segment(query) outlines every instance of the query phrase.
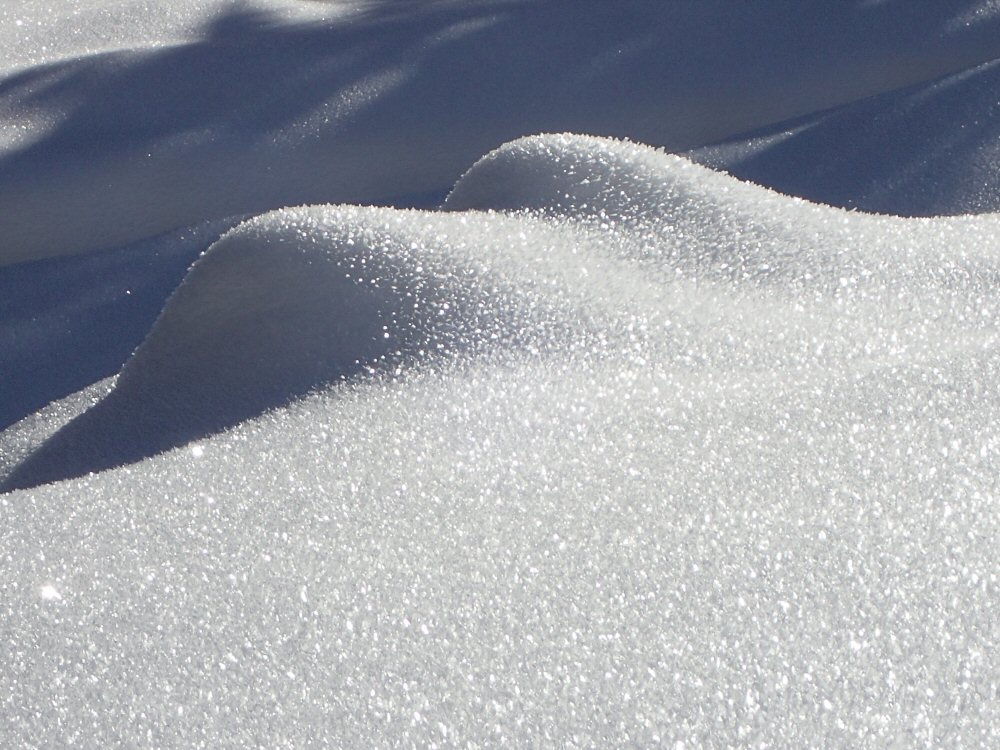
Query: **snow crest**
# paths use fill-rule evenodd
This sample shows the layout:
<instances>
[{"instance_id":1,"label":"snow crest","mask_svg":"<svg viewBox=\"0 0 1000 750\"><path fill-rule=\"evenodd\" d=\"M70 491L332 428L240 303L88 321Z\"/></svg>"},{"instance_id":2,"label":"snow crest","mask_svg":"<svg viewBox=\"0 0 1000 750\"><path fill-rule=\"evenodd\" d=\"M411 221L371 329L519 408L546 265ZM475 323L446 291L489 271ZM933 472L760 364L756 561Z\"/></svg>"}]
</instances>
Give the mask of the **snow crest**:
<instances>
[{"instance_id":1,"label":"snow crest","mask_svg":"<svg viewBox=\"0 0 1000 750\"><path fill-rule=\"evenodd\" d=\"M469 229L465 218L376 208L329 207L280 210L245 222L207 249L169 300L152 330L123 368L110 394L55 435L8 478L5 487L24 487L126 463L234 425L324 385L372 374L389 375L420 360L466 356L503 343L541 341L539 330L552 323L543 311L553 305L502 277L502 259L471 253L466 249L489 245L488 232L511 233L501 220ZM507 265L524 247L507 251Z\"/></svg>"}]
</instances>

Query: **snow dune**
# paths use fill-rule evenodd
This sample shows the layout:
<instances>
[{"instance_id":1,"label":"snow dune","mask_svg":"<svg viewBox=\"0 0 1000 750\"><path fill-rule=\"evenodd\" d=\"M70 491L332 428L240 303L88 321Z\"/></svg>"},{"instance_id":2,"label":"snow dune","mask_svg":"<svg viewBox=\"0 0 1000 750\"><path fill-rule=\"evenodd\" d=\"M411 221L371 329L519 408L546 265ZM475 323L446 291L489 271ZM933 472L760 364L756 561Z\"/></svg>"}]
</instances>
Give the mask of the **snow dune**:
<instances>
[{"instance_id":1,"label":"snow dune","mask_svg":"<svg viewBox=\"0 0 1000 750\"><path fill-rule=\"evenodd\" d=\"M15 445L30 456L6 478L9 488L135 459L198 435L199 441L128 466L1 496L0 628L10 653L0 694L6 744L147 743L170 746L550 745L990 746L997 739L996 478L1000 463L998 216L911 220L863 216L782 196L645 146L584 136L552 135L517 140L486 155L458 180L441 211L314 206L267 213L229 231L195 264L104 400L71 420L85 398L0 434L0 455ZM213 435L207 434L312 388L313 394Z\"/></svg>"},{"instance_id":2,"label":"snow dune","mask_svg":"<svg viewBox=\"0 0 1000 750\"><path fill-rule=\"evenodd\" d=\"M836 294L865 303L889 294L929 296L925 286L993 279L997 221L992 218L917 224L849 215L771 193L644 146L576 136L522 138L482 158L457 184L443 205L449 213L349 207L284 209L245 222L210 247L168 302L151 332L126 365L108 397L54 436L8 478L6 488L31 486L136 460L226 428L330 382L392 371L421 359L473 355L517 342L534 350L588 347L586 321L602 320L605 339L623 319L631 323L637 313L609 309L608 285L617 278L624 289L649 289L649 278L732 283L817 295ZM490 210L489 217L457 214L470 209ZM637 269L615 266L618 260L636 261ZM643 326L655 325L646 310Z\"/></svg>"},{"instance_id":3,"label":"snow dune","mask_svg":"<svg viewBox=\"0 0 1000 750\"><path fill-rule=\"evenodd\" d=\"M304 747L308 746L991 747L1000 745L998 577L1000 442L1000 226L995 125L1000 16L996 0L791 2L536 0L268 0L262 3L14 0L0 8L0 512L0 747ZM977 214L911 219L861 214L803 200L909 215Z\"/></svg>"},{"instance_id":4,"label":"snow dune","mask_svg":"<svg viewBox=\"0 0 1000 750\"><path fill-rule=\"evenodd\" d=\"M543 295L509 277L516 264L526 261L535 269L564 262L575 234L534 227L530 221L484 220L425 212L400 213L391 209L318 207L283 210L257 217L226 234L209 248L167 303L155 325L122 370L113 390L100 404L55 436L11 481L36 483L66 476L107 468L230 426L326 383L393 371L418 359L476 353L487 345L560 339L544 310L561 304L553 288ZM550 235L549 259L537 260L538 244ZM518 244L509 247L511 235L531 230ZM37 463L48 467L38 475Z\"/></svg>"}]
</instances>

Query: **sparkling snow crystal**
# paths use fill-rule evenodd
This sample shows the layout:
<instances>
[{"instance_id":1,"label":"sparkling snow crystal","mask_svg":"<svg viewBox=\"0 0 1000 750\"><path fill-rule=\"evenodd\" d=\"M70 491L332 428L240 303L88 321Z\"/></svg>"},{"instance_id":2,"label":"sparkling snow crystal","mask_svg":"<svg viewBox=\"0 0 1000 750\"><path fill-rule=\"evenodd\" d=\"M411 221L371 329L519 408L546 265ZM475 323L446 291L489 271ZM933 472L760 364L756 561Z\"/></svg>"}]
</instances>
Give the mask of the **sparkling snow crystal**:
<instances>
[{"instance_id":1,"label":"sparkling snow crystal","mask_svg":"<svg viewBox=\"0 0 1000 750\"><path fill-rule=\"evenodd\" d=\"M989 746L997 740L997 479L1000 470L997 217L906 221L852 214L780 196L643 146L578 136L543 136L506 145L470 169L440 212L321 207L270 213L231 230L198 261L105 400L54 434L7 478L21 485L134 460L123 468L0 496L4 515L0 623L8 651L1 702L9 742L189 745L542 745ZM313 388L304 399L214 435L213 432ZM166 433L174 444L201 435L194 446L153 457ZM27 426L1 439L32 440Z\"/></svg>"}]
</instances>

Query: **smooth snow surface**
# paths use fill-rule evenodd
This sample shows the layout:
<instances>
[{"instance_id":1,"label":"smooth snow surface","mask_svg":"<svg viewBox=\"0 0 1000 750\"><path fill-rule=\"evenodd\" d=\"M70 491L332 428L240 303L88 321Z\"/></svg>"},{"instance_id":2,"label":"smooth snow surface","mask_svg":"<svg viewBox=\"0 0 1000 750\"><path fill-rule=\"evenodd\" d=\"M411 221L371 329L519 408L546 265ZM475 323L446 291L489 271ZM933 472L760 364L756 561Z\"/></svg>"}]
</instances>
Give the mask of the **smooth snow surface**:
<instances>
[{"instance_id":1,"label":"smooth snow surface","mask_svg":"<svg viewBox=\"0 0 1000 750\"><path fill-rule=\"evenodd\" d=\"M799 120L775 124L759 133L691 151L690 156L702 163L778 190L819 202L878 213L917 216L994 212L1000 210L1000 119L1000 59L932 82L887 93Z\"/></svg>"},{"instance_id":2,"label":"smooth snow surface","mask_svg":"<svg viewBox=\"0 0 1000 750\"><path fill-rule=\"evenodd\" d=\"M52 3L17 0L0 11L0 42L11 41L0 57L12 70L0 84L0 265L118 246L201 221L306 203L336 202L432 206L476 158L505 142L534 133L568 131L625 137L675 149L702 146L746 131L982 64L1000 57L1000 16L985 13L974 24L954 23L969 12L969 2L812 2L808 14L782 0L628 0L371 0L367 2L282 0L259 5L187 0L165 3L76 0L51 13ZM45 35L26 35L10 19L36 28L62 31L55 50ZM40 62L26 67L18 50L31 50Z\"/></svg>"},{"instance_id":3,"label":"smooth snow surface","mask_svg":"<svg viewBox=\"0 0 1000 750\"><path fill-rule=\"evenodd\" d=\"M991 747L1000 742L997 477L1000 470L999 217L909 220L859 215L787 198L641 145L565 134L522 139L485 156L456 184L442 212L336 207L283 210L254 219L227 233L196 263L103 402L60 430L7 480L27 484L69 467L74 473L157 450L155 419L176 442L328 380L333 384L294 404L137 464L0 497L0 629L9 654L0 674L3 745L308 746L564 746ZM24 448L34 428L25 423L0 435Z\"/></svg>"}]
</instances>

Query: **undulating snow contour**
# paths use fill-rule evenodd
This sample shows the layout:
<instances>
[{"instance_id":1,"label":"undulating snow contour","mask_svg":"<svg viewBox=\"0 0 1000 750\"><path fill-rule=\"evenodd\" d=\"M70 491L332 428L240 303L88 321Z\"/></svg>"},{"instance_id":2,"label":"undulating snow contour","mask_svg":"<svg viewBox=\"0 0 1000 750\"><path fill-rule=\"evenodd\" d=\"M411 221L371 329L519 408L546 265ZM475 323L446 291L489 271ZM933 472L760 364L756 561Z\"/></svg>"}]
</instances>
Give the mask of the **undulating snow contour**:
<instances>
[{"instance_id":1,"label":"undulating snow contour","mask_svg":"<svg viewBox=\"0 0 1000 750\"><path fill-rule=\"evenodd\" d=\"M1 12L0 40L24 32L25 47L0 59L0 448L0 746L199 747L994 747L1000 740L1000 583L995 551L1000 541L1000 235L993 142L1000 11L994 2L825 2L791 12L786 2L577 3L508 0L344 3L283 0L252 8L182 2L146 15L143 3L86 0L52 15L46 3L20 0ZM950 111L976 113L954 127L968 148L949 162L941 150ZM838 203L934 217L906 219L823 205L736 178ZM967 109L943 102L971 81L977 95ZM935 163L949 163L951 179L933 180ZM897 152L875 159L895 131ZM910 117L920 102L938 119ZM171 79L163 100L148 87Z\"/></svg>"}]
</instances>

